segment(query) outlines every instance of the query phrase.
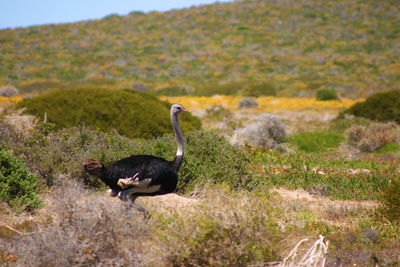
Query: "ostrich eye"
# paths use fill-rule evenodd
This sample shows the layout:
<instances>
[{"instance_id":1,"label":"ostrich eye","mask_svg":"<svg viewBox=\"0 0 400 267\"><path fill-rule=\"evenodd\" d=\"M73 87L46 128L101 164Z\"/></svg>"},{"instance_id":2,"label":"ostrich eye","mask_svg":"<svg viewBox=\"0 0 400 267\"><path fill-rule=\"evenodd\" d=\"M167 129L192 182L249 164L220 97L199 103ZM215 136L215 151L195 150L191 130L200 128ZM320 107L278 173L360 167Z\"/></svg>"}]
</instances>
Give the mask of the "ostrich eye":
<instances>
[{"instance_id":1,"label":"ostrich eye","mask_svg":"<svg viewBox=\"0 0 400 267\"><path fill-rule=\"evenodd\" d=\"M182 110L182 108L181 107L177 107L178 110Z\"/></svg>"}]
</instances>

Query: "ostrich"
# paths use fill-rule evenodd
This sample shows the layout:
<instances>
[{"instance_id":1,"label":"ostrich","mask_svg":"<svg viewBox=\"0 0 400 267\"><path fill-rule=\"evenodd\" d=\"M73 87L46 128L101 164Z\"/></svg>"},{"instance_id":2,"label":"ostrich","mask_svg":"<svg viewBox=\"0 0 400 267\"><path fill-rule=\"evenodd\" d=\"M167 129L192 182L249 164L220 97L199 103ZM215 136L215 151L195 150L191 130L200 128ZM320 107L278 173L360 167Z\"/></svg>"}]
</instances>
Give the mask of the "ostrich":
<instances>
[{"instance_id":1,"label":"ostrich","mask_svg":"<svg viewBox=\"0 0 400 267\"><path fill-rule=\"evenodd\" d=\"M166 194L173 192L176 187L178 179L177 173L182 163L184 152L183 140L181 130L178 121L178 114L185 111L179 104L172 104L170 112L172 125L176 135L177 141L177 150L176 155L173 161L167 161L166 159L150 155L134 155L115 162L107 166L97 160L91 159L83 161L82 165L86 172L93 176L98 177L107 185L110 187L112 196L118 195L122 201L127 201L130 199L133 203L138 196L152 196ZM144 210L144 209L139 206L139 209Z\"/></svg>"}]
</instances>

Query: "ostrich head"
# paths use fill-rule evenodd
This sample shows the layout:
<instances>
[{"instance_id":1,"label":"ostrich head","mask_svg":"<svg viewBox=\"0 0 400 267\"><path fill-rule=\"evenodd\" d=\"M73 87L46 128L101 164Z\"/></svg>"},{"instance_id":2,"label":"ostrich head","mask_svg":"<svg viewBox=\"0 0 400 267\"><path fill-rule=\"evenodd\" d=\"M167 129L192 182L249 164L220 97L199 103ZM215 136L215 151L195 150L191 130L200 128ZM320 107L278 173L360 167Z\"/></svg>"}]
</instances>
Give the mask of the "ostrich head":
<instances>
[{"instance_id":1,"label":"ostrich head","mask_svg":"<svg viewBox=\"0 0 400 267\"><path fill-rule=\"evenodd\" d=\"M181 105L177 104L173 104L171 107L171 115L175 115L176 113L176 115L180 113L185 111Z\"/></svg>"}]
</instances>

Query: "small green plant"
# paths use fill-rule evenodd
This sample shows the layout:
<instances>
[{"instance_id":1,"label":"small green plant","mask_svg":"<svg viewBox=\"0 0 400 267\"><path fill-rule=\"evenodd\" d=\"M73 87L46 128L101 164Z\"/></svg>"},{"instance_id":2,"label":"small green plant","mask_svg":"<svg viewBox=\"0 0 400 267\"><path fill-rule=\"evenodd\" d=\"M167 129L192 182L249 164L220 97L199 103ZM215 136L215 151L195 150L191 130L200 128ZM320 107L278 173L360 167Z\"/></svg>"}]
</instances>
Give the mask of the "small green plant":
<instances>
[{"instance_id":1,"label":"small green plant","mask_svg":"<svg viewBox=\"0 0 400 267\"><path fill-rule=\"evenodd\" d=\"M318 90L316 94L316 99L321 101L336 100L338 99L338 95L336 91L337 90L331 89L320 89L322 90Z\"/></svg>"},{"instance_id":2,"label":"small green plant","mask_svg":"<svg viewBox=\"0 0 400 267\"><path fill-rule=\"evenodd\" d=\"M15 157L2 146L0 146L0 201L6 201L9 205L17 210L26 210L31 211L41 206L41 201L38 194L38 181L36 175L29 173L22 160Z\"/></svg>"},{"instance_id":3,"label":"small green plant","mask_svg":"<svg viewBox=\"0 0 400 267\"><path fill-rule=\"evenodd\" d=\"M333 150L339 147L339 146L345 139L343 134L336 133L330 132L305 132L300 134L291 135L288 139L290 144L294 145L296 147L300 150L310 153L316 153L328 151Z\"/></svg>"}]
</instances>

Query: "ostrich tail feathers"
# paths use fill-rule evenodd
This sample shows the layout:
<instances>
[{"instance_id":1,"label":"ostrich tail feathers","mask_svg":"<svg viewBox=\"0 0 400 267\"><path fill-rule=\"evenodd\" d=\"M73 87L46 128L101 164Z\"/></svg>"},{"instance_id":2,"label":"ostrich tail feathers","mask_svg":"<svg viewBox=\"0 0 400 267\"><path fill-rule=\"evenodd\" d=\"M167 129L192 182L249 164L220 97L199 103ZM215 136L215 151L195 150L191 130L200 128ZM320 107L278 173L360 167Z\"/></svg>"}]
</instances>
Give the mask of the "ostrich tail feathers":
<instances>
[{"instance_id":1,"label":"ostrich tail feathers","mask_svg":"<svg viewBox=\"0 0 400 267\"><path fill-rule=\"evenodd\" d=\"M96 177L100 177L103 172L105 168L104 164L97 160L93 159L87 159L82 162L82 166L85 171L89 174Z\"/></svg>"}]
</instances>

